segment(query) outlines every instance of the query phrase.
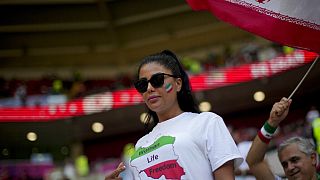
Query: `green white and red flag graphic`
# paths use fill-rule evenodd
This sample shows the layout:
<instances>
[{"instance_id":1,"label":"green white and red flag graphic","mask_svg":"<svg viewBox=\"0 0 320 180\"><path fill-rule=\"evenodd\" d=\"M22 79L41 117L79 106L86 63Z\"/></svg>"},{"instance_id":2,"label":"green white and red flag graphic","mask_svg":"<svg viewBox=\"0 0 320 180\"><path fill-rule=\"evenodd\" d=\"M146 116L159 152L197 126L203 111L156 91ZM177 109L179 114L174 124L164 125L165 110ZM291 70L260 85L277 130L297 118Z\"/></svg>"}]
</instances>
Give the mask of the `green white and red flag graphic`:
<instances>
[{"instance_id":1,"label":"green white and red flag graphic","mask_svg":"<svg viewBox=\"0 0 320 180\"><path fill-rule=\"evenodd\" d=\"M174 147L175 137L169 136L162 136L157 139L154 143L149 146L145 147L141 147L136 150L135 154L132 155L130 164L139 172L140 179L145 179L141 177L148 177L152 179L158 179L163 176L166 179L171 179L180 180L185 173L183 168L179 165L178 161L178 157L174 151Z\"/></svg>"}]
</instances>

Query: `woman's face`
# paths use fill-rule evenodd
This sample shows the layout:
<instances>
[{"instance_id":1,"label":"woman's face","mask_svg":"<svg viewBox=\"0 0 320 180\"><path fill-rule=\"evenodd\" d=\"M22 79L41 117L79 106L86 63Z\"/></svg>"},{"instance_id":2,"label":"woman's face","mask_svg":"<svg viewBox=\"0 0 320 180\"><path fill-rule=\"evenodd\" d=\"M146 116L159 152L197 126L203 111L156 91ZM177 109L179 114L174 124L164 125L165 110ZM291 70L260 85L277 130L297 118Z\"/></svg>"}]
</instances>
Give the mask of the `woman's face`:
<instances>
[{"instance_id":1,"label":"woman's face","mask_svg":"<svg viewBox=\"0 0 320 180\"><path fill-rule=\"evenodd\" d=\"M157 113L157 114L174 113L174 111L181 111L180 107L179 107L177 98L177 94L181 89L182 84L182 80L179 78L175 78L165 75L164 76L164 82L162 86L157 88L154 88L150 83L149 81L148 86L148 87L146 92L142 93L143 99L146 104L148 108ZM139 73L139 78L145 78L150 81L151 76L157 73L164 73L168 74L173 75L173 74L170 69L168 69L161 65L157 63L149 63L142 66Z\"/></svg>"}]
</instances>

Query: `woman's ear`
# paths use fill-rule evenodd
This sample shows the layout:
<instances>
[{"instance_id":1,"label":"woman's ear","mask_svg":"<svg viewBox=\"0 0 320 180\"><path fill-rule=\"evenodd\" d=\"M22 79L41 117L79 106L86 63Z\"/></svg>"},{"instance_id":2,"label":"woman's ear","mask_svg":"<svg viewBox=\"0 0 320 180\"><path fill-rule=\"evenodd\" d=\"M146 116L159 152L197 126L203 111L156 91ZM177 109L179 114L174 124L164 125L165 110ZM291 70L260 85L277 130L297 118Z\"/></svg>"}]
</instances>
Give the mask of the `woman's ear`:
<instances>
[{"instance_id":1,"label":"woman's ear","mask_svg":"<svg viewBox=\"0 0 320 180\"><path fill-rule=\"evenodd\" d=\"M176 78L176 81L175 81L177 88L177 92L180 92L182 87L182 79L180 78Z\"/></svg>"}]
</instances>

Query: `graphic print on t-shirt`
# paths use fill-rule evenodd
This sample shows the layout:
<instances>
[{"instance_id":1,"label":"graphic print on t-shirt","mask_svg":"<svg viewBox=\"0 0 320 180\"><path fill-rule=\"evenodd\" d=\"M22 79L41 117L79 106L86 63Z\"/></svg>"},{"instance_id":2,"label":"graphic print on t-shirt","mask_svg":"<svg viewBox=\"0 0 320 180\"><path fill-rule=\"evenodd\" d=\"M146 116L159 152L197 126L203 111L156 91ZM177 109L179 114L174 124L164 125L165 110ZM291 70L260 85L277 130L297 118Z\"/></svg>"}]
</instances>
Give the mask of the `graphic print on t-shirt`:
<instances>
[{"instance_id":1,"label":"graphic print on t-shirt","mask_svg":"<svg viewBox=\"0 0 320 180\"><path fill-rule=\"evenodd\" d=\"M145 147L139 147L136 151L131 158L131 165L136 168L139 173L139 176L146 176L155 179L159 179L162 175L166 179L180 179L185 173L183 168L177 163L178 157L174 151L174 147L175 137L169 136L162 136L157 139L154 143L149 146Z\"/></svg>"}]
</instances>

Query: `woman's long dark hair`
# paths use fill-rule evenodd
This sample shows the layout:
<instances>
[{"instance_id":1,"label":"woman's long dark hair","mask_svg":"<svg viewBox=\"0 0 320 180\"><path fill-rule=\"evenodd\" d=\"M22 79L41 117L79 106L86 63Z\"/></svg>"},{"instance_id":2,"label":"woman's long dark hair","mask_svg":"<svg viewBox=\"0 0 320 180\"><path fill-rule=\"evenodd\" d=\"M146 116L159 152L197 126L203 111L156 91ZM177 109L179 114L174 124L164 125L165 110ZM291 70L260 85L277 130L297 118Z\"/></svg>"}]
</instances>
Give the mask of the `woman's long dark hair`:
<instances>
[{"instance_id":1,"label":"woman's long dark hair","mask_svg":"<svg viewBox=\"0 0 320 180\"><path fill-rule=\"evenodd\" d=\"M181 89L177 94L178 104L182 111L187 112L191 112L198 113L200 112L197 105L194 100L191 90L191 87L188 76L175 54L169 50L164 50L162 52L150 55L144 58L139 66L137 78L139 78L139 73L142 66L146 64L153 63L157 63L163 66L172 71L173 75L179 76L182 80L182 85ZM147 114L145 124L147 129L153 128L159 121L157 114L146 106L147 110Z\"/></svg>"}]
</instances>

